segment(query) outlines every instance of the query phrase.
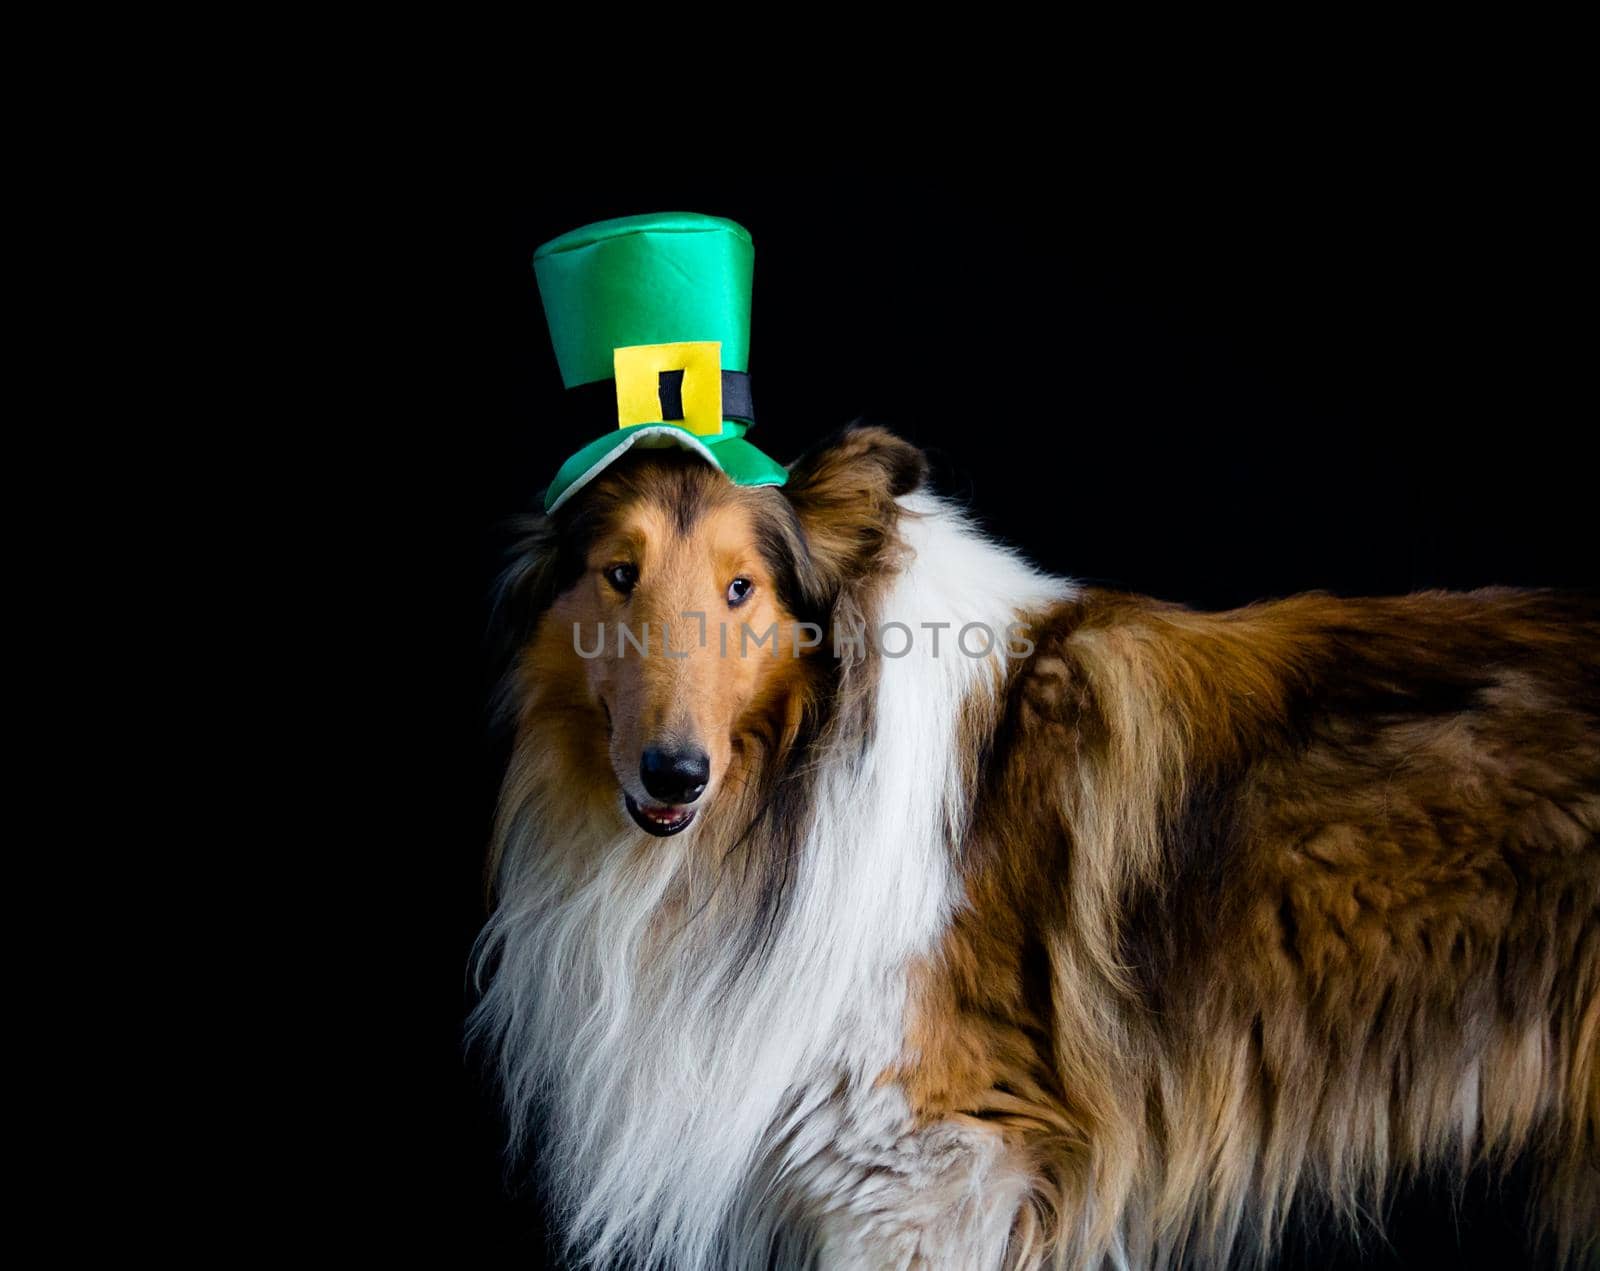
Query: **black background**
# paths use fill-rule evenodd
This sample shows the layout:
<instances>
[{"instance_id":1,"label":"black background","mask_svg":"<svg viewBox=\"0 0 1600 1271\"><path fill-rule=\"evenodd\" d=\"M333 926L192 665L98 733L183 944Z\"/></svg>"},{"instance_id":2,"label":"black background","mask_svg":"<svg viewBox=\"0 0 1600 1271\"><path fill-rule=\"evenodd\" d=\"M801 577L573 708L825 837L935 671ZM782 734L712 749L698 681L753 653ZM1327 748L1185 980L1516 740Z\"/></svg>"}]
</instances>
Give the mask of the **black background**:
<instances>
[{"instance_id":1,"label":"black background","mask_svg":"<svg viewBox=\"0 0 1600 1271\"><path fill-rule=\"evenodd\" d=\"M391 851L422 883L405 916L407 948L422 955L402 1009L425 1028L426 1084L383 1112L402 1127L418 1206L386 1221L439 1231L461 1255L526 1254L540 1239L537 1206L502 1183L494 1108L460 1055L464 959L483 914L480 871L504 748L484 720L494 666L484 634L508 516L526 507L565 456L541 431L562 395L528 258L540 241L593 219L656 210L699 210L740 220L757 243L751 369L760 422L751 439L782 461L855 417L886 424L929 449L940 487L967 501L987 527L1057 573L1210 608L1316 588L1349 594L1494 584L1594 586L1591 211L1565 139L1491 120L1411 123L1352 138L1335 127L1229 144L1201 133L1166 151L1032 144L1009 153L905 155L877 162L719 162L704 176L688 156L642 175L467 141L408 187L399 371L383 435L382 517L402 524L404 594L381 597L409 677L405 711L416 730ZM1516 1259L1515 1184L1501 1197L1476 1188L1459 1207L1429 1186L1399 1193L1386 1245L1321 1245L1288 1254L1285 1266L1505 1265Z\"/></svg>"}]
</instances>

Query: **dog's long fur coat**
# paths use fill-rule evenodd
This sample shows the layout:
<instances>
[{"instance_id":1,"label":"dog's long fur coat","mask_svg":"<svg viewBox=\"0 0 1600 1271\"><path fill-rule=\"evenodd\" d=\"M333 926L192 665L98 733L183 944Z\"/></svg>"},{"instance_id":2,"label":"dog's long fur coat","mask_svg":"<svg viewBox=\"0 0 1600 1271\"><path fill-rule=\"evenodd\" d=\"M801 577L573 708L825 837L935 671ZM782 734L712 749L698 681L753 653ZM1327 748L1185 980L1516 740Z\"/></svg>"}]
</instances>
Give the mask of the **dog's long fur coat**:
<instances>
[{"instance_id":1,"label":"dog's long fur coat","mask_svg":"<svg viewBox=\"0 0 1600 1271\"><path fill-rule=\"evenodd\" d=\"M1531 1160L1539 1181L1531 1223L1555 1258L1593 1264L1600 1216L1600 605L1590 598L1502 590L1361 601L1311 595L1213 615L1044 577L924 492L921 455L886 432L861 428L796 465L786 488L743 490L686 456L632 456L552 520L532 520L506 587L521 639L506 698L517 732L495 839L496 910L481 942L484 995L473 1027L498 1064L518 1142L531 1140L574 1256L598 1264L698 1268L1229 1266L1270 1255L1292 1199L1319 1198L1352 1223L1380 1210L1385 1188L1407 1173ZM636 659L603 669L574 655L571 629L617 605L667 623L689 598L695 559L745 549L776 622L902 622L918 637L904 657L857 645L767 656L754 669ZM622 808L640 735L675 712L703 722L716 769L694 825L674 837L652 838ZM963 624L1026 622L1031 653L1002 639L987 658L950 655ZM594 579L613 539L644 555L636 593L619 600ZM921 623L950 623L934 657Z\"/></svg>"}]
</instances>

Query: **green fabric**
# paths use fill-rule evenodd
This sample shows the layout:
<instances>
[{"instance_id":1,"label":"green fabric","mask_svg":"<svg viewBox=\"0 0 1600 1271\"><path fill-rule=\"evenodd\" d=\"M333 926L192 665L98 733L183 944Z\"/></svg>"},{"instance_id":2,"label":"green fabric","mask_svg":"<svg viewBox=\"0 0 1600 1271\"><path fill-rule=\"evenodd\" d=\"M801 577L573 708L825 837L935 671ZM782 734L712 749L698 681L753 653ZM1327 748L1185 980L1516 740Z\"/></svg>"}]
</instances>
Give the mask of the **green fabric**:
<instances>
[{"instance_id":1,"label":"green fabric","mask_svg":"<svg viewBox=\"0 0 1600 1271\"><path fill-rule=\"evenodd\" d=\"M631 448L659 448L675 444L698 454L741 486L782 485L787 481L787 469L742 437L742 425L734 425L718 437L701 437L675 424L662 423L615 430L584 446L564 462L545 494L545 510L549 513Z\"/></svg>"},{"instance_id":2,"label":"green fabric","mask_svg":"<svg viewBox=\"0 0 1600 1271\"><path fill-rule=\"evenodd\" d=\"M689 213L667 213L611 219L583 227L543 244L533 255L534 268L564 385L569 388L613 376L612 351L619 347L689 341L720 341L722 369L748 372L750 315L754 249L749 233L732 220Z\"/></svg>"},{"instance_id":3,"label":"green fabric","mask_svg":"<svg viewBox=\"0 0 1600 1271\"><path fill-rule=\"evenodd\" d=\"M613 350L623 347L697 341L720 341L722 369L748 373L754 246L747 230L724 218L681 212L622 217L586 225L542 244L534 253L533 264L562 379L568 389L614 377ZM680 446L700 455L740 485L782 485L787 479L787 470L744 439L747 423L725 419L722 434L700 437L683 426L663 421L618 428L589 443L565 461L545 494L545 509L550 512L632 447Z\"/></svg>"}]
</instances>

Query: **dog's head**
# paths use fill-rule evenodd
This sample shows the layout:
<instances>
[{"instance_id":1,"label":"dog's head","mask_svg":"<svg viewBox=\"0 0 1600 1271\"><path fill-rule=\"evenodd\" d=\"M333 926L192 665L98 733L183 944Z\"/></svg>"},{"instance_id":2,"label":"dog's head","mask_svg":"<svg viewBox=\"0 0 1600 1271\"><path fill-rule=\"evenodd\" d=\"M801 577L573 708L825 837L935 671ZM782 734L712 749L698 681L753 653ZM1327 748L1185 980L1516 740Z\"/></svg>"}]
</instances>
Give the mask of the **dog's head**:
<instances>
[{"instance_id":1,"label":"dog's head","mask_svg":"<svg viewBox=\"0 0 1600 1271\"><path fill-rule=\"evenodd\" d=\"M829 621L842 595L874 569L894 542L895 499L920 485L927 467L919 450L879 428L854 428L797 462L783 487L738 487L697 457L678 450L632 451L551 517L532 518L506 581L520 647L510 691L524 721L537 715L542 743L562 751L549 760L569 765L574 781L615 783L605 793L642 828L658 837L679 833L737 776L739 755L755 739L784 744L797 730L809 664L831 655Z\"/></svg>"}]
</instances>

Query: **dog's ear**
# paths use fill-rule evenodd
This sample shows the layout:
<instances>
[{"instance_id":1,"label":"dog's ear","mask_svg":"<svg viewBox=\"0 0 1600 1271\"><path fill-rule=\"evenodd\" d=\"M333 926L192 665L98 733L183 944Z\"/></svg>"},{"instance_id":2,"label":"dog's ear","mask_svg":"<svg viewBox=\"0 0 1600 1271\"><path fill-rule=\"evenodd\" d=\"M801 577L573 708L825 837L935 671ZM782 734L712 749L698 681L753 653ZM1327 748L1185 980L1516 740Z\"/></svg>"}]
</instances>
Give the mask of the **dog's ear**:
<instances>
[{"instance_id":1,"label":"dog's ear","mask_svg":"<svg viewBox=\"0 0 1600 1271\"><path fill-rule=\"evenodd\" d=\"M927 476L928 462L919 449L883 428L854 425L795 461L783 490L794 509L804 533L815 587L828 602L849 584L874 571L895 541L894 530L899 511L894 500L919 488Z\"/></svg>"},{"instance_id":2,"label":"dog's ear","mask_svg":"<svg viewBox=\"0 0 1600 1271\"><path fill-rule=\"evenodd\" d=\"M503 643L503 649L513 652L531 637L537 622L558 596L581 578L588 545L603 526L614 501L600 498L598 490L588 490L583 498L570 502L557 516L538 511L513 518L506 527L513 537L505 567L496 585L491 629ZM541 490L535 501L542 504L544 494Z\"/></svg>"},{"instance_id":3,"label":"dog's ear","mask_svg":"<svg viewBox=\"0 0 1600 1271\"><path fill-rule=\"evenodd\" d=\"M495 585L488 628L489 653L498 672L509 671L523 646L531 636L537 621L553 601L561 587L565 562L560 547L560 539L554 520L541 512L515 518L508 527L516 537L507 554L507 563Z\"/></svg>"}]
</instances>

